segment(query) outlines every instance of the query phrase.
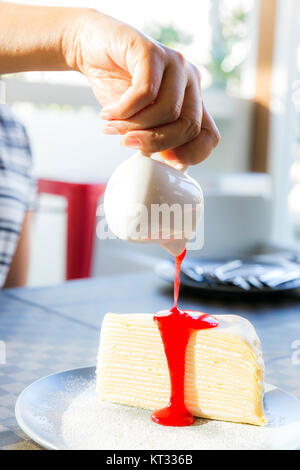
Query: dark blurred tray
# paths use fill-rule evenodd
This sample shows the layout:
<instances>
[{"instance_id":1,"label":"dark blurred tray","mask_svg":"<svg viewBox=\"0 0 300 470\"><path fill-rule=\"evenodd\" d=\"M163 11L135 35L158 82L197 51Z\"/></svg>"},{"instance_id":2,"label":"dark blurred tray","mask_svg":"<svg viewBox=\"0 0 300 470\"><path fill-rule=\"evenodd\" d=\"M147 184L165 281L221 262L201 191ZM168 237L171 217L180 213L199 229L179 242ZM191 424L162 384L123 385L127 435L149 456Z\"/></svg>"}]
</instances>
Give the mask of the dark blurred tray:
<instances>
[{"instance_id":1,"label":"dark blurred tray","mask_svg":"<svg viewBox=\"0 0 300 470\"><path fill-rule=\"evenodd\" d=\"M212 282L200 281L195 281L188 276L183 272L181 272L181 286L187 287L199 292L199 294L211 295L253 297L266 297L290 294L300 291L300 279L293 281L287 282L275 288L264 287L259 289L254 287L248 290L245 290L240 287L225 284L220 285ZM165 260L155 265L155 271L158 276L168 282L173 283L175 270L174 262L170 260ZM185 265L193 263L208 265L223 264L227 260L205 259L186 259L183 263L183 270L184 272ZM260 263L263 266L278 268L282 268L282 264L274 262L269 262L265 261ZM256 258L252 260L248 258L242 261L247 261L247 264L258 264L258 259Z\"/></svg>"}]
</instances>

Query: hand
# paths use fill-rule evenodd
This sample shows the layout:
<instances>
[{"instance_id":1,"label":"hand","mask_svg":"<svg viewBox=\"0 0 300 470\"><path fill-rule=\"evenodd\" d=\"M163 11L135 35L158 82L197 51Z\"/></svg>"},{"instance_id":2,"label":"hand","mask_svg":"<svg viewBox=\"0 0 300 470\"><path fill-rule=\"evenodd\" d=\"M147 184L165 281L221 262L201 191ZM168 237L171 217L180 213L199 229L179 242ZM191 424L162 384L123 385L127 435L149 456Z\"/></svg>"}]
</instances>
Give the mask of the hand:
<instances>
[{"instance_id":1,"label":"hand","mask_svg":"<svg viewBox=\"0 0 300 470\"><path fill-rule=\"evenodd\" d=\"M195 66L187 62L181 54L158 43L153 41L132 27L95 11L85 11L85 15L81 14L79 23L71 36L70 48L66 40L68 61L72 68L81 72L86 76L99 102L104 106L100 116L107 121L104 132L108 134L124 134L123 145L139 149L144 153L162 152L164 158L174 164L192 165L198 163L206 158L218 143L220 138L216 125L202 103L200 73Z\"/></svg>"}]
</instances>

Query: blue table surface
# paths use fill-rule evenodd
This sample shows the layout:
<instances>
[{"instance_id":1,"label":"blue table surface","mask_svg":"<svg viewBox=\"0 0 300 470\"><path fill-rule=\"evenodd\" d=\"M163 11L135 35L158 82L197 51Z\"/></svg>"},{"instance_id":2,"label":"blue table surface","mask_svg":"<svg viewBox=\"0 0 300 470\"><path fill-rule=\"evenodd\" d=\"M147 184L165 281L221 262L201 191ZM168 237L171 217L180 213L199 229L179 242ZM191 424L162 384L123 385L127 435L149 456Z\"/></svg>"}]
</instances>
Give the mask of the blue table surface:
<instances>
[{"instance_id":1,"label":"blue table surface","mask_svg":"<svg viewBox=\"0 0 300 470\"><path fill-rule=\"evenodd\" d=\"M5 347L6 361L0 365L0 449L40 449L18 428L14 415L14 407L17 396L27 386L35 380L51 373L70 368L95 364L98 346L101 323L105 312L132 313L144 312L151 313L170 307L172 300L172 288L150 272L138 273L74 281L51 287L12 289L0 292L0 347ZM266 381L294 394L300 399L300 354L294 349L300 341L300 296L278 298L273 300L249 301L206 298L200 298L190 291L182 290L181 301L185 308L203 311L213 314L235 313L247 318L254 324L262 343L266 368Z\"/></svg>"}]
</instances>

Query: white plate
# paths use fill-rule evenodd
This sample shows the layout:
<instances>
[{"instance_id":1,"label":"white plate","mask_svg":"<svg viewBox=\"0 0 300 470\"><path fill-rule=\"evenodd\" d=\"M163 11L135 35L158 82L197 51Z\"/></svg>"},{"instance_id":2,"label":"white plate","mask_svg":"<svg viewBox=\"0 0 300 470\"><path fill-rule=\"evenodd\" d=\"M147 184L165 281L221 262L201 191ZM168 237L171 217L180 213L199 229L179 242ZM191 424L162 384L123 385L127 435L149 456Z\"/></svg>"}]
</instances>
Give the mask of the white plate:
<instances>
[{"instance_id":1,"label":"white plate","mask_svg":"<svg viewBox=\"0 0 300 470\"><path fill-rule=\"evenodd\" d=\"M272 386L268 386L265 395L265 407L268 418L268 426L263 427L209 420L197 419L194 426L179 428L171 428L158 425L150 421L150 411L130 407L99 402L95 392L95 367L86 367L61 372L38 380L24 390L18 398L15 411L18 424L29 437L42 446L48 449L62 449L151 450L158 449L162 450L221 449L295 449L300 447L300 402L294 397Z\"/></svg>"}]
</instances>

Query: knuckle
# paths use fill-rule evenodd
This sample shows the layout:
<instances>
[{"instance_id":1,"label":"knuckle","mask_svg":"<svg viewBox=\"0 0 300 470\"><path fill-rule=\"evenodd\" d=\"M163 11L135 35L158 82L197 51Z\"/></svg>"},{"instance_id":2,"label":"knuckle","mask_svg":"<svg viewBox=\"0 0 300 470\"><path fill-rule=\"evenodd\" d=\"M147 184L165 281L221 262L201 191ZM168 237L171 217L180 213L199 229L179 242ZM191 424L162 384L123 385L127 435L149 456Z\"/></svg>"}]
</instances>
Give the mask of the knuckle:
<instances>
[{"instance_id":1,"label":"knuckle","mask_svg":"<svg viewBox=\"0 0 300 470\"><path fill-rule=\"evenodd\" d=\"M178 51L174 51L174 55L176 62L180 64L181 66L185 66L186 65L186 61L185 58L182 53Z\"/></svg>"},{"instance_id":2,"label":"knuckle","mask_svg":"<svg viewBox=\"0 0 300 470\"><path fill-rule=\"evenodd\" d=\"M198 120L194 119L185 119L185 132L189 140L191 140L195 138L200 133L201 129L201 124Z\"/></svg>"},{"instance_id":3,"label":"knuckle","mask_svg":"<svg viewBox=\"0 0 300 470\"><path fill-rule=\"evenodd\" d=\"M146 48L147 54L153 59L159 60L159 61L163 59L165 54L163 48L158 44L151 40L150 39L147 43Z\"/></svg>"},{"instance_id":4,"label":"knuckle","mask_svg":"<svg viewBox=\"0 0 300 470\"><path fill-rule=\"evenodd\" d=\"M146 98L149 103L155 100L156 98L157 93L156 86L154 83L150 82L145 84L144 85L141 89L140 93L141 97Z\"/></svg>"},{"instance_id":5,"label":"knuckle","mask_svg":"<svg viewBox=\"0 0 300 470\"><path fill-rule=\"evenodd\" d=\"M211 139L213 148L216 148L220 142L221 138L221 136L219 131L217 128L211 131Z\"/></svg>"},{"instance_id":6,"label":"knuckle","mask_svg":"<svg viewBox=\"0 0 300 470\"><path fill-rule=\"evenodd\" d=\"M166 113L165 115L168 122L173 122L177 121L180 116L181 110L181 106L179 103L175 103Z\"/></svg>"}]
</instances>

